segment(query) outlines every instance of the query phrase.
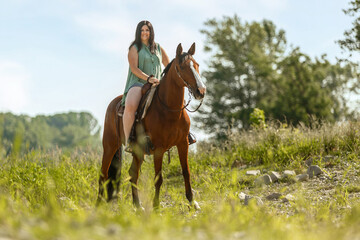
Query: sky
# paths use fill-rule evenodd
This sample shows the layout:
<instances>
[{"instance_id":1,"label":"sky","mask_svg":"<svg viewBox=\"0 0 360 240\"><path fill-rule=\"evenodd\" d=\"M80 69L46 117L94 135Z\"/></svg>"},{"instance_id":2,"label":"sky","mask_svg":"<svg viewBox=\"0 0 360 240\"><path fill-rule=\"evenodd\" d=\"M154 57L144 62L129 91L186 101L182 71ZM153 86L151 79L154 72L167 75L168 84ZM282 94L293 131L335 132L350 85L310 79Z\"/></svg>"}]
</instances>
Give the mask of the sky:
<instances>
[{"instance_id":1,"label":"sky","mask_svg":"<svg viewBox=\"0 0 360 240\"><path fill-rule=\"evenodd\" d=\"M278 28L285 30L289 46L299 47L302 52L314 58L326 53L330 60L343 56L340 48L335 42L343 37L343 32L351 27L352 19L343 13L342 9L347 8L349 0L169 0L165 1L115 0L0 0L0 112L12 112L16 114L26 114L32 116L43 114L47 115L72 111L86 111L92 113L102 126L106 109L112 99L123 93L128 71L127 53L129 45L134 39L136 26L140 20L148 20L154 25L155 39L166 51L170 59L174 58L177 45L181 42L184 50L188 50L192 43L196 42L196 52L194 57L200 64L200 72L205 71L207 67L207 59L212 56L203 51L205 37L200 32L207 20L213 18L220 20L225 16L239 16L242 22L259 21L266 19L273 21ZM354 61L360 61L356 55Z\"/></svg>"}]
</instances>

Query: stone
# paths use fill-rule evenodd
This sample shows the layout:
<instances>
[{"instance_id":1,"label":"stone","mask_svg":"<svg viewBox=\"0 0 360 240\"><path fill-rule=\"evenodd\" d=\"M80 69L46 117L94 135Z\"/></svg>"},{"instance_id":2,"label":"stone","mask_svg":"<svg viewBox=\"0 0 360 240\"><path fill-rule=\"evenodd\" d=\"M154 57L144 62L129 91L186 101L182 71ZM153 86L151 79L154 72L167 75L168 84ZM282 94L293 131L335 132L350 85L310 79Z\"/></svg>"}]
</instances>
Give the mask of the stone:
<instances>
[{"instance_id":1,"label":"stone","mask_svg":"<svg viewBox=\"0 0 360 240\"><path fill-rule=\"evenodd\" d=\"M272 182L276 182L280 180L281 178L280 174L278 172L272 171L271 171L269 175L271 178Z\"/></svg>"},{"instance_id":2,"label":"stone","mask_svg":"<svg viewBox=\"0 0 360 240\"><path fill-rule=\"evenodd\" d=\"M283 195L279 193L273 193L269 195L265 198L268 200L277 200Z\"/></svg>"},{"instance_id":3,"label":"stone","mask_svg":"<svg viewBox=\"0 0 360 240\"><path fill-rule=\"evenodd\" d=\"M247 194L244 202L244 206L245 204L246 206L250 204L250 202L255 201L257 202L255 203L259 206L263 205L264 204L262 200L260 199L262 198L257 197L253 197L248 195Z\"/></svg>"},{"instance_id":4,"label":"stone","mask_svg":"<svg viewBox=\"0 0 360 240\"><path fill-rule=\"evenodd\" d=\"M320 167L316 165L313 165L309 167L307 173L309 175L309 179L310 178L320 175L322 172L321 168Z\"/></svg>"},{"instance_id":5,"label":"stone","mask_svg":"<svg viewBox=\"0 0 360 240\"><path fill-rule=\"evenodd\" d=\"M306 172L305 174L301 174L296 176L296 180L300 182L307 181L309 178L309 176Z\"/></svg>"},{"instance_id":6,"label":"stone","mask_svg":"<svg viewBox=\"0 0 360 240\"><path fill-rule=\"evenodd\" d=\"M264 175L260 177L255 180L255 184L260 185L264 184L268 185L272 183L271 177L267 174Z\"/></svg>"},{"instance_id":7,"label":"stone","mask_svg":"<svg viewBox=\"0 0 360 240\"><path fill-rule=\"evenodd\" d=\"M249 175L256 176L260 174L260 170L250 170L246 172L246 175Z\"/></svg>"},{"instance_id":8,"label":"stone","mask_svg":"<svg viewBox=\"0 0 360 240\"><path fill-rule=\"evenodd\" d=\"M296 175L295 171L290 170L286 170L283 172L283 176L286 177L295 176Z\"/></svg>"},{"instance_id":9,"label":"stone","mask_svg":"<svg viewBox=\"0 0 360 240\"><path fill-rule=\"evenodd\" d=\"M295 199L295 197L293 195L289 194L287 194L283 199L282 197L282 201L285 203L286 202L294 201Z\"/></svg>"},{"instance_id":10,"label":"stone","mask_svg":"<svg viewBox=\"0 0 360 240\"><path fill-rule=\"evenodd\" d=\"M245 199L247 195L245 193L241 192L238 194L238 196L240 199L241 200L245 200Z\"/></svg>"}]
</instances>

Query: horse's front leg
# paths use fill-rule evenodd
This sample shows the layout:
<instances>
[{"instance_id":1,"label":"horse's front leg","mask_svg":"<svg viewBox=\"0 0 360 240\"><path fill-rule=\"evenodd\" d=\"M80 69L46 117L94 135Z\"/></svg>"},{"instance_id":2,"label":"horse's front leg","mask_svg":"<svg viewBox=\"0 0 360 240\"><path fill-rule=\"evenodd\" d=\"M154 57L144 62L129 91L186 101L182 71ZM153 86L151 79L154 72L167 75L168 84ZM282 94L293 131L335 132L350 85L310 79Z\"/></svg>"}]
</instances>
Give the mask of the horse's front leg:
<instances>
[{"instance_id":1,"label":"horse's front leg","mask_svg":"<svg viewBox=\"0 0 360 240\"><path fill-rule=\"evenodd\" d=\"M155 178L155 194L153 202L153 206L154 208L158 208L159 206L159 200L160 188L163 182L162 171L162 164L164 151L159 149L156 149L154 155L154 160Z\"/></svg>"},{"instance_id":2,"label":"horse's front leg","mask_svg":"<svg viewBox=\"0 0 360 240\"><path fill-rule=\"evenodd\" d=\"M137 208L140 208L141 206L138 194L138 190L137 186L138 182L139 174L142 162L143 162L144 157L142 154L142 156L138 154L133 154L133 159L132 164L129 170L130 177L131 177L130 181L132 185L132 189L133 203Z\"/></svg>"},{"instance_id":3,"label":"horse's front leg","mask_svg":"<svg viewBox=\"0 0 360 240\"><path fill-rule=\"evenodd\" d=\"M194 205L194 207L197 209L201 209L196 201L193 201L193 195L190 180L190 172L188 162L188 143L189 142L185 141L184 142L178 145L177 146L180 162L184 179L185 185L186 196L191 205L195 204Z\"/></svg>"}]
</instances>

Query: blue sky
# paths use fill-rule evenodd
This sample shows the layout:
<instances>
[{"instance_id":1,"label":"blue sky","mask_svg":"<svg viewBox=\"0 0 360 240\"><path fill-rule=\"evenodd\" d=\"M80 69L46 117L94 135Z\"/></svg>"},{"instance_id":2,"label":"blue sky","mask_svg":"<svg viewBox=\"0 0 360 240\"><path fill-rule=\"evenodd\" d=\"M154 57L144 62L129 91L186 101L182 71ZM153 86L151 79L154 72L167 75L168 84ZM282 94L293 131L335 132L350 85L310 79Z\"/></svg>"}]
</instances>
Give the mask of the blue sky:
<instances>
[{"instance_id":1,"label":"blue sky","mask_svg":"<svg viewBox=\"0 0 360 240\"><path fill-rule=\"evenodd\" d=\"M349 5L347 0L200 0L151 1L129 0L120 1L110 0L0 0L0 111L10 111L17 114L21 113L33 116L39 114L51 114L72 111L90 111L102 126L107 105L116 96L123 92L128 70L127 49L134 36L137 23L141 20L148 19L153 25L156 33L155 40L163 46L172 60L177 44L181 42L186 51L193 42L197 43L195 58L200 64L200 71L206 70L206 59L210 56L203 52L204 36L198 31L204 27L204 22L210 18L221 19L223 15L230 16L236 14L244 21L268 19L273 21L277 27L285 30L289 45L299 46L301 51L313 57L326 53L333 61L336 56L341 57L341 51L335 41L342 38L344 30L351 28L351 19L341 11ZM354 60L359 61L360 59L357 55Z\"/></svg>"}]
</instances>

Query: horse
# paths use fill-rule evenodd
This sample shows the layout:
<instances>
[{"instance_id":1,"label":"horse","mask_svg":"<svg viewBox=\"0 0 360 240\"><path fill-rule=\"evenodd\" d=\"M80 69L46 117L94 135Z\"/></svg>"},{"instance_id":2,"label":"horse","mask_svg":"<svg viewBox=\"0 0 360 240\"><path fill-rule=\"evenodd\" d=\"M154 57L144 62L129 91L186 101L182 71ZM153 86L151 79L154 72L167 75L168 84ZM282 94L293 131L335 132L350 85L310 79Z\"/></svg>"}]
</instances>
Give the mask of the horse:
<instances>
[{"instance_id":1,"label":"horse","mask_svg":"<svg viewBox=\"0 0 360 240\"><path fill-rule=\"evenodd\" d=\"M160 188L163 182L162 171L163 154L173 146L177 147L180 162L185 185L186 197L192 207L199 208L198 204L193 199L193 195L190 180L190 172L188 162L188 149L189 145L188 136L190 128L190 119L185 109L184 96L186 86L191 94L198 100L203 99L205 95L206 88L201 79L199 72L199 65L192 56L195 54L195 44L194 42L187 52L183 52L181 42L177 47L176 52L176 56L164 69L163 76L156 90L151 104L144 119L142 121L145 134L150 138L152 145L150 152L154 159L155 177L155 195L153 201L154 208L159 207L159 200ZM102 144L103 144L103 151L101 171L99 182L99 186L98 203L106 197L108 202L113 198L113 192L119 193L119 181L121 176L122 156L122 148L125 141L122 118L118 116L116 107L122 98L122 94L111 101L106 111ZM129 171L132 190L133 203L137 208L141 208L141 204L139 199L137 186L140 168L145 156L145 152L141 149L131 154L133 158ZM105 196L104 186L107 188L107 196Z\"/></svg>"}]
</instances>

